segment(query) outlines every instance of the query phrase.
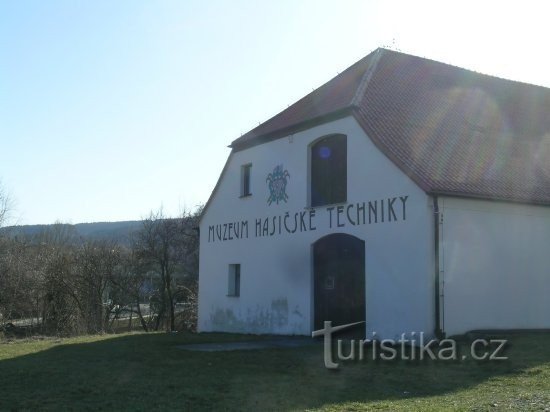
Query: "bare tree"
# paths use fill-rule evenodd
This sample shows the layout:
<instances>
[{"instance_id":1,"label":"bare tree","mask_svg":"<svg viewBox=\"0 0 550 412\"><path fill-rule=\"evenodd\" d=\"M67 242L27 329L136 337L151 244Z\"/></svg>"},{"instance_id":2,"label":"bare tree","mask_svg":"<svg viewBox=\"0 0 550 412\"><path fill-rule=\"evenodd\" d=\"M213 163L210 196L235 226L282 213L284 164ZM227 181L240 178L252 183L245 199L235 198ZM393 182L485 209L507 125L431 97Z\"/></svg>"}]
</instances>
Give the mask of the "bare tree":
<instances>
[{"instance_id":1,"label":"bare tree","mask_svg":"<svg viewBox=\"0 0 550 412\"><path fill-rule=\"evenodd\" d=\"M194 211L184 210L180 216L179 221L181 236L181 243L178 249L178 259L181 270L181 276L177 285L176 295L178 302L182 304L182 309L178 313L178 328L194 331L196 330L198 311L198 281L199 259L199 220L204 207L200 206Z\"/></svg>"},{"instance_id":2,"label":"bare tree","mask_svg":"<svg viewBox=\"0 0 550 412\"><path fill-rule=\"evenodd\" d=\"M4 323L26 318L33 319L37 318L35 303L37 299L35 295L37 291L36 262L33 258L33 250L25 242L15 238L11 238L10 233L3 231L0 234L0 326ZM13 206L10 198L0 182L0 228L6 223Z\"/></svg>"},{"instance_id":3,"label":"bare tree","mask_svg":"<svg viewBox=\"0 0 550 412\"><path fill-rule=\"evenodd\" d=\"M101 333L110 330L120 315L130 314L130 328L132 318L136 313L144 331L165 327L169 330L182 329L194 329L196 322L198 263L198 220L200 209L196 212L184 211L179 218L166 218L161 210L151 213L142 223L142 227L136 234L130 250L111 241L93 241L79 238L74 226L60 223L53 224L37 235L25 236L12 232L8 235L0 236L0 325L10 320L22 324L40 322L42 333L66 334L91 333ZM1 219L4 223L9 209L9 201L0 190ZM148 301L149 311L142 305Z\"/></svg>"},{"instance_id":4,"label":"bare tree","mask_svg":"<svg viewBox=\"0 0 550 412\"><path fill-rule=\"evenodd\" d=\"M62 245L42 244L46 256L43 269L43 309L42 314L43 324L46 332L58 334L70 334L83 332L80 315L83 311L78 298L78 292L74 284L75 252L74 247L67 245Z\"/></svg>"},{"instance_id":5,"label":"bare tree","mask_svg":"<svg viewBox=\"0 0 550 412\"><path fill-rule=\"evenodd\" d=\"M7 192L2 185L0 181L0 227L2 227L6 222L8 218L10 212L13 205L12 201Z\"/></svg>"},{"instance_id":6,"label":"bare tree","mask_svg":"<svg viewBox=\"0 0 550 412\"><path fill-rule=\"evenodd\" d=\"M118 307L126 308L130 313L130 319L133 313L137 314L141 326L145 332L148 332L150 327L150 316L146 319L141 308L141 304L144 299L144 286L146 282L146 270L140 266L140 260L136 258L132 251L123 250L121 254L121 264L111 280L111 287L110 296L112 300L112 304Z\"/></svg>"},{"instance_id":7,"label":"bare tree","mask_svg":"<svg viewBox=\"0 0 550 412\"><path fill-rule=\"evenodd\" d=\"M174 280L173 276L177 268L180 251L182 234L178 219L166 218L163 213L162 209L155 212L151 212L149 216L143 220L142 228L137 233L134 239L133 249L136 257L144 266L148 266L158 274L160 280L158 294L159 307L155 326L155 330L158 330L167 311L168 312L169 330L174 332L175 328L175 308L173 284Z\"/></svg>"},{"instance_id":8,"label":"bare tree","mask_svg":"<svg viewBox=\"0 0 550 412\"><path fill-rule=\"evenodd\" d=\"M199 258L199 233L198 229L199 225L199 220L204 206L199 206L195 211L183 210L178 221L181 236L180 238L181 244L178 250L178 259L181 265L183 273L186 277L192 280L198 280Z\"/></svg>"},{"instance_id":9,"label":"bare tree","mask_svg":"<svg viewBox=\"0 0 550 412\"><path fill-rule=\"evenodd\" d=\"M33 320L38 317L35 302L37 301L38 279L36 275L36 268L37 262L34 258L35 252L31 246L20 240L16 239L2 238L0 241L0 323L8 321L20 320L24 318Z\"/></svg>"},{"instance_id":10,"label":"bare tree","mask_svg":"<svg viewBox=\"0 0 550 412\"><path fill-rule=\"evenodd\" d=\"M74 276L69 280L73 283L72 288L75 292L73 296L81 312L88 333L104 332L108 323L110 314L114 306L112 302L108 302L107 293L120 261L120 249L114 242L103 240L85 242L75 253L75 261Z\"/></svg>"}]
</instances>

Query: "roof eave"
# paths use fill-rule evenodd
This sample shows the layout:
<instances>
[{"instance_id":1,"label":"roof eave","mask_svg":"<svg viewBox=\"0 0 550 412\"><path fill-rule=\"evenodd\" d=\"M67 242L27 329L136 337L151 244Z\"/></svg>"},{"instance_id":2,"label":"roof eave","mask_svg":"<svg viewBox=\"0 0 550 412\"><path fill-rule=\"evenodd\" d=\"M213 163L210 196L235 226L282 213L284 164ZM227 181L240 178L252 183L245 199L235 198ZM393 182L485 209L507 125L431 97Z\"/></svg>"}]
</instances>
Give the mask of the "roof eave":
<instances>
[{"instance_id":1,"label":"roof eave","mask_svg":"<svg viewBox=\"0 0 550 412\"><path fill-rule=\"evenodd\" d=\"M352 114L353 108L352 106L348 106L329 113L318 116L292 125L284 128L278 129L272 132L252 137L251 138L241 142L237 139L228 146L235 151L240 151L287 136L306 130L318 125L346 117Z\"/></svg>"},{"instance_id":2,"label":"roof eave","mask_svg":"<svg viewBox=\"0 0 550 412\"><path fill-rule=\"evenodd\" d=\"M456 191L455 192L436 189L425 192L429 195L434 196L442 196L467 199L482 200L494 202L501 202L537 206L550 206L550 201L539 200L529 199L521 197L492 196L481 194L471 193Z\"/></svg>"},{"instance_id":3,"label":"roof eave","mask_svg":"<svg viewBox=\"0 0 550 412\"><path fill-rule=\"evenodd\" d=\"M204 216L205 216L206 212L210 205L221 184L221 182L223 178L226 173L229 164L233 154L233 151L231 151L228 156L225 163L223 168L219 176L215 186L202 210L201 214L199 218L199 227L202 222Z\"/></svg>"}]
</instances>

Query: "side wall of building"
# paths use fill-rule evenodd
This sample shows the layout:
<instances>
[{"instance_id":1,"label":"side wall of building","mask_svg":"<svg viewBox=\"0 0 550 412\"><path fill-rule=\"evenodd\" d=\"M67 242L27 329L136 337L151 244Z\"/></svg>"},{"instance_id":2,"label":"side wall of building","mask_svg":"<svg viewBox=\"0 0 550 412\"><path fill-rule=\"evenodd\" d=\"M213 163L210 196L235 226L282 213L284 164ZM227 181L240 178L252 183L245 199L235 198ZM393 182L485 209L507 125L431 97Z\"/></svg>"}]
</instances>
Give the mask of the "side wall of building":
<instances>
[{"instance_id":1,"label":"side wall of building","mask_svg":"<svg viewBox=\"0 0 550 412\"><path fill-rule=\"evenodd\" d=\"M365 241L366 254L366 323L368 333L376 332L379 337L398 338L401 333L410 331L431 333L433 329L434 308L432 208L427 195L378 150L353 118L347 117L232 154L218 187L201 221L200 232L199 330L253 333L310 334L313 326L312 246L315 241L331 233L348 233ZM348 165L347 202L331 209L325 206L308 208L308 147L321 136L344 133L347 137ZM278 164L288 173L287 199L269 204L268 178ZM239 297L228 296L228 268L230 264L241 264L241 288ZM240 198L239 192L242 165L251 163L251 196ZM378 207L376 222L373 214L369 217L369 202Z\"/></svg>"},{"instance_id":2,"label":"side wall of building","mask_svg":"<svg viewBox=\"0 0 550 412\"><path fill-rule=\"evenodd\" d=\"M443 309L444 329L448 335L460 334L477 329L515 329L550 328L550 207L536 206L447 197L439 200L443 218L441 234L441 263L443 286Z\"/></svg>"}]
</instances>

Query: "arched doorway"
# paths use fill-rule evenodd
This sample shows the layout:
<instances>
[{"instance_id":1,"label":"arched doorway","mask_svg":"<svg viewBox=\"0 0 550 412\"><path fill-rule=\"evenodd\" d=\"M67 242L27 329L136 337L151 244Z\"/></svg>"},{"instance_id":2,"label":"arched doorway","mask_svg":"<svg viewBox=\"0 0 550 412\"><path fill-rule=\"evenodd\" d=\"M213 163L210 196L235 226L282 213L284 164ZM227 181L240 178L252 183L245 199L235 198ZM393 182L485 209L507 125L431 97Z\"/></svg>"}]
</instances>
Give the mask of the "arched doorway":
<instances>
[{"instance_id":1,"label":"arched doorway","mask_svg":"<svg viewBox=\"0 0 550 412\"><path fill-rule=\"evenodd\" d=\"M332 321L333 326L361 321L365 321L365 245L364 241L353 236L345 234L331 234L316 241L313 246L314 330L322 329L325 321Z\"/></svg>"}]
</instances>

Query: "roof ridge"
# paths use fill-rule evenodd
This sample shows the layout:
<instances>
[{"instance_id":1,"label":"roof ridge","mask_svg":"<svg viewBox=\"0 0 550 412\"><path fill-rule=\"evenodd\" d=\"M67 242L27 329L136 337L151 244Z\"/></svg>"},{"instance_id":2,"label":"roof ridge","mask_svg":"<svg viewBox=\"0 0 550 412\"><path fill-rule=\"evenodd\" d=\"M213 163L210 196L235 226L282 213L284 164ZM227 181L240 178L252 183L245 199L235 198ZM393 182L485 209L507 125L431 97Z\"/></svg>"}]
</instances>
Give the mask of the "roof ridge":
<instances>
[{"instance_id":1,"label":"roof ridge","mask_svg":"<svg viewBox=\"0 0 550 412\"><path fill-rule=\"evenodd\" d=\"M415 55L410 53L384 48L380 48L378 49L389 53L398 54L405 56L411 57L424 60L428 62L433 63L444 66L454 69L465 71L476 75L507 82L519 84L519 85L545 89L546 91L550 91L550 86L545 86L540 84L530 83L526 81L520 80L516 80L479 71L469 68L465 67L439 60L423 56Z\"/></svg>"},{"instance_id":2,"label":"roof ridge","mask_svg":"<svg viewBox=\"0 0 550 412\"><path fill-rule=\"evenodd\" d=\"M351 106L358 106L362 98L365 94L368 85L377 67L383 53L385 49L381 48L377 48L374 52L373 60L365 72L353 97L350 103Z\"/></svg>"}]
</instances>

